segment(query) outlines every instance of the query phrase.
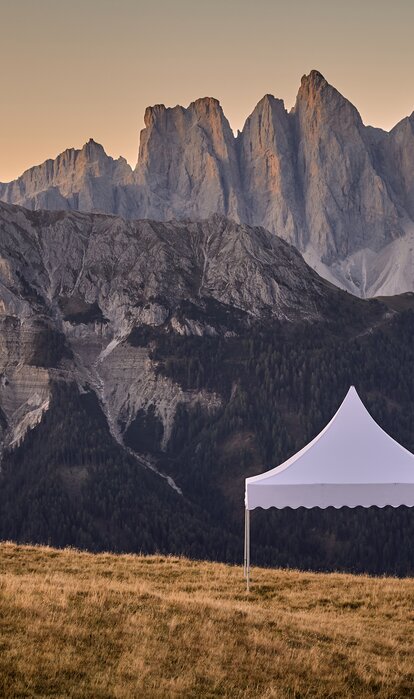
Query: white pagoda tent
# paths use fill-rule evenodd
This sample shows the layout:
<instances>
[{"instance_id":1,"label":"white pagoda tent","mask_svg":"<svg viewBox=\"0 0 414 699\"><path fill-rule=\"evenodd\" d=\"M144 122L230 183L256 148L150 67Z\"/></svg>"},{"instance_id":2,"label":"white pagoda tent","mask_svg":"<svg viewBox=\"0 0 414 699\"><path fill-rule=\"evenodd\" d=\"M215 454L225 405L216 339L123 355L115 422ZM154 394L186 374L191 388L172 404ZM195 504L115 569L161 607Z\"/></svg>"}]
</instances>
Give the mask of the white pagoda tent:
<instances>
[{"instance_id":1,"label":"white pagoda tent","mask_svg":"<svg viewBox=\"0 0 414 699\"><path fill-rule=\"evenodd\" d=\"M414 506L414 455L389 436L374 420L364 406L353 385L338 410L327 425L310 443L281 465L262 474L245 479L245 544L244 569L249 589L250 553L250 533L249 512L256 508L298 508L357 507Z\"/></svg>"}]
</instances>

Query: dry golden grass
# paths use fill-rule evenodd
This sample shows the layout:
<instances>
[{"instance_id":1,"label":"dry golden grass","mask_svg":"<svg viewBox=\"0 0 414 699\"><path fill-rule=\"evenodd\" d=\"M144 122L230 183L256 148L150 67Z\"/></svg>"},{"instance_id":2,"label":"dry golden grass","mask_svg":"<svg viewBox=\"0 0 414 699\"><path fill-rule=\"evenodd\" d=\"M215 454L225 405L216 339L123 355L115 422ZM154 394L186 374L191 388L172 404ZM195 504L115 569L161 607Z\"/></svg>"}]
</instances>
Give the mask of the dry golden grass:
<instances>
[{"instance_id":1,"label":"dry golden grass","mask_svg":"<svg viewBox=\"0 0 414 699\"><path fill-rule=\"evenodd\" d=\"M166 557L95 555L69 550L19 546L7 543L0 546L0 695L6 697L74 697L78 698L137 697L259 697L263 698L306 697L414 697L413 633L414 629L414 580L302 573L293 571L253 569L253 589L249 596L245 591L241 568Z\"/></svg>"}]
</instances>

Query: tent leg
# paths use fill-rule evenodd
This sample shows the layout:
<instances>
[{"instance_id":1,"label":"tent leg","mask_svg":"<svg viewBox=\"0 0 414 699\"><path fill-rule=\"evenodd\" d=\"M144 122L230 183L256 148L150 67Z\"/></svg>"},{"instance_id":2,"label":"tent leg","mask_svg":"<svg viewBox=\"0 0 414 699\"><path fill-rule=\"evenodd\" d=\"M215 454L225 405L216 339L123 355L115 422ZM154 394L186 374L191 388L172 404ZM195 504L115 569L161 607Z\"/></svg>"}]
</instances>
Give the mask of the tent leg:
<instances>
[{"instance_id":1,"label":"tent leg","mask_svg":"<svg viewBox=\"0 0 414 699\"><path fill-rule=\"evenodd\" d=\"M244 578L246 578L247 568L247 510L245 510L244 527L244 549L243 570L243 574Z\"/></svg>"},{"instance_id":2,"label":"tent leg","mask_svg":"<svg viewBox=\"0 0 414 699\"><path fill-rule=\"evenodd\" d=\"M246 586L248 593L250 590L250 511L246 508Z\"/></svg>"}]
</instances>

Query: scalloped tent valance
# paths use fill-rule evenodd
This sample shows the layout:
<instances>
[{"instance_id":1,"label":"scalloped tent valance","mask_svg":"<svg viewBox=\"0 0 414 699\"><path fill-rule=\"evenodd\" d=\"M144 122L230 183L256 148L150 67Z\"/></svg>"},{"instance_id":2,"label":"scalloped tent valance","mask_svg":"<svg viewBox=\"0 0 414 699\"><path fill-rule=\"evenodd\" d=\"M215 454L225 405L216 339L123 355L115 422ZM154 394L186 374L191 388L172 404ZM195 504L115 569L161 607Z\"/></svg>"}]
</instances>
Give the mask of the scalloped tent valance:
<instances>
[{"instance_id":1,"label":"scalloped tent valance","mask_svg":"<svg viewBox=\"0 0 414 699\"><path fill-rule=\"evenodd\" d=\"M374 420L364 406L355 389L352 385L337 412L322 432L300 451L281 465L262 474L246 479L245 492L246 519L245 540L245 573L248 573L249 544L249 511L259 507L266 509L273 507L281 509L287 507L296 508L357 507L414 506L414 455L389 436Z\"/></svg>"},{"instance_id":2,"label":"scalloped tent valance","mask_svg":"<svg viewBox=\"0 0 414 699\"><path fill-rule=\"evenodd\" d=\"M246 479L245 502L248 511L260 507L292 508L377 506L382 507L389 505L396 507L401 505L414 506L414 456L382 430L365 408L355 389L352 385L337 412L322 432L300 451L278 467L257 476Z\"/></svg>"}]
</instances>

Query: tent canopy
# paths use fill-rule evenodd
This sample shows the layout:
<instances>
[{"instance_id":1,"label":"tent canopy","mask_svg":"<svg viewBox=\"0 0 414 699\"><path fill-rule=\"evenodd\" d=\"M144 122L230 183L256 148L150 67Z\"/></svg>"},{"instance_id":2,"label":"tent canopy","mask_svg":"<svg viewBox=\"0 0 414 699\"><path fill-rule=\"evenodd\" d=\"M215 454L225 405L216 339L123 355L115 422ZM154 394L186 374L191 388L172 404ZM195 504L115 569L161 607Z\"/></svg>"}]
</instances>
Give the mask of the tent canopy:
<instances>
[{"instance_id":1,"label":"tent canopy","mask_svg":"<svg viewBox=\"0 0 414 699\"><path fill-rule=\"evenodd\" d=\"M414 456L383 431L370 415L352 385L337 412L322 432L300 451L281 465L260 475L246 479L245 498L246 509L251 510L260 507L293 508L374 506L383 507L389 505L396 507L401 505L414 506Z\"/></svg>"}]
</instances>

